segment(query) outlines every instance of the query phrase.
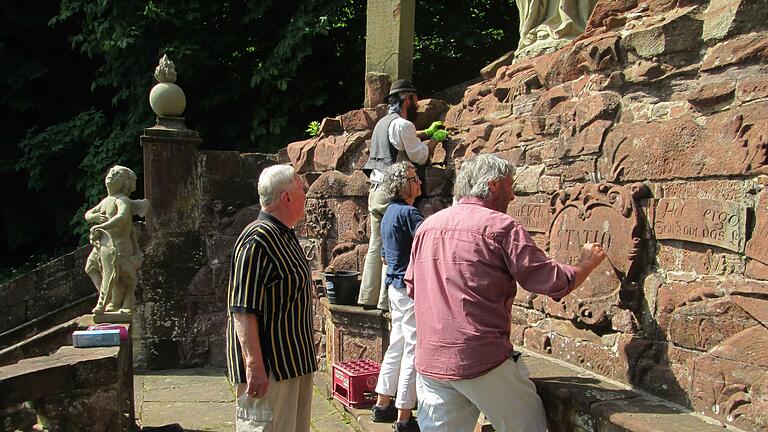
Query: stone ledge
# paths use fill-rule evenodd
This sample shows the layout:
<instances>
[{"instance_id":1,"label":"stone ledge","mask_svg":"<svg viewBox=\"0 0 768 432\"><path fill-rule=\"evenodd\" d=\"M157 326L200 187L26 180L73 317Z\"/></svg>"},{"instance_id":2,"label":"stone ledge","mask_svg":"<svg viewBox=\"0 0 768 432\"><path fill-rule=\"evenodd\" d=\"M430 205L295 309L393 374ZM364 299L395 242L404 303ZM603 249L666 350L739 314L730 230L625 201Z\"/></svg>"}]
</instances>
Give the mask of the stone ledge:
<instances>
[{"instance_id":1,"label":"stone ledge","mask_svg":"<svg viewBox=\"0 0 768 432\"><path fill-rule=\"evenodd\" d=\"M695 432L736 431L740 430L699 415L676 405L589 372L520 348L546 409L550 432L629 432ZM378 432L390 429L390 425L370 423L368 409L349 409L331 397L331 380L327 373L315 373L315 384L339 409L347 412L353 420L357 429L369 432ZM478 423L477 431L492 432L493 428L486 419L485 424Z\"/></svg>"},{"instance_id":2,"label":"stone ledge","mask_svg":"<svg viewBox=\"0 0 768 432\"><path fill-rule=\"evenodd\" d=\"M49 331L63 324L68 324L83 317L81 316L90 312L98 297L96 292L87 296L65 305L48 313L7 331L0 333L0 353L17 345L24 344L29 340Z\"/></svg>"},{"instance_id":3,"label":"stone ledge","mask_svg":"<svg viewBox=\"0 0 768 432\"><path fill-rule=\"evenodd\" d=\"M3 426L12 430L18 429L29 430L29 420L37 417L38 426L53 430L88 430L96 432L118 431L125 432L135 430L133 390L132 346L130 335L130 326L126 326L130 337L115 347L84 348L62 347L51 355L24 359L12 365L0 367L0 414L10 416L10 425L7 421ZM89 316L84 316L77 325L92 323ZM33 404L22 404L30 400Z\"/></svg>"},{"instance_id":4,"label":"stone ledge","mask_svg":"<svg viewBox=\"0 0 768 432\"><path fill-rule=\"evenodd\" d=\"M319 301L323 306L323 307L334 313L361 315L369 317L384 317L387 312L377 309L366 310L359 306L343 305L331 304L326 296L319 299Z\"/></svg>"},{"instance_id":5,"label":"stone ledge","mask_svg":"<svg viewBox=\"0 0 768 432\"><path fill-rule=\"evenodd\" d=\"M549 423L549 432L572 431L605 431L710 432L727 430L738 431L739 429L729 427L679 406L592 373L586 371L526 350L520 349L523 353L525 361L531 372L531 376L544 403Z\"/></svg>"},{"instance_id":6,"label":"stone ledge","mask_svg":"<svg viewBox=\"0 0 768 432\"><path fill-rule=\"evenodd\" d=\"M15 364L6 366L0 368L0 392L3 406L30 400L34 400L47 395L63 392L80 387L91 387L91 377L103 375L103 371L109 371L116 384L119 370L118 356L121 347L86 348L82 349L65 346L55 353L48 356L36 357L22 360Z\"/></svg>"}]
</instances>

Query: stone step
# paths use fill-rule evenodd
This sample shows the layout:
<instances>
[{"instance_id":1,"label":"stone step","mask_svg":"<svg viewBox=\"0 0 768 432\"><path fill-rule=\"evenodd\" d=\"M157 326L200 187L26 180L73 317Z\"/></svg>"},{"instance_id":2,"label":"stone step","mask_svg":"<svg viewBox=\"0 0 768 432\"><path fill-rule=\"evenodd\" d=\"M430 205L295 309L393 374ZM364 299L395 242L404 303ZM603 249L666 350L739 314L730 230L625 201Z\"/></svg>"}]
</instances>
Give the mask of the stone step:
<instances>
[{"instance_id":1,"label":"stone step","mask_svg":"<svg viewBox=\"0 0 768 432\"><path fill-rule=\"evenodd\" d=\"M90 313L97 300L97 292L93 293L69 303L52 311L7 331L0 333L0 349L5 349L17 344L27 339L65 323L82 315Z\"/></svg>"}]
</instances>

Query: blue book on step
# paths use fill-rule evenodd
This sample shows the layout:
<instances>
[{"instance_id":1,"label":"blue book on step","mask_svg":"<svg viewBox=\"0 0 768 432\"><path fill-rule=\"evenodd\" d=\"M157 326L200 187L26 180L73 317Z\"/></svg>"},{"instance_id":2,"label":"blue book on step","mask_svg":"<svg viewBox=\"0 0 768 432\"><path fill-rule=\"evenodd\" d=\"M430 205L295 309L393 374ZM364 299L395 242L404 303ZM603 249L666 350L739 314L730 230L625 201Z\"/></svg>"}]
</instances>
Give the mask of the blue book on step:
<instances>
[{"instance_id":1,"label":"blue book on step","mask_svg":"<svg viewBox=\"0 0 768 432\"><path fill-rule=\"evenodd\" d=\"M93 330L75 331L72 337L73 343L73 347L80 348L91 347L95 347L118 346L120 343L120 331L117 329Z\"/></svg>"}]
</instances>

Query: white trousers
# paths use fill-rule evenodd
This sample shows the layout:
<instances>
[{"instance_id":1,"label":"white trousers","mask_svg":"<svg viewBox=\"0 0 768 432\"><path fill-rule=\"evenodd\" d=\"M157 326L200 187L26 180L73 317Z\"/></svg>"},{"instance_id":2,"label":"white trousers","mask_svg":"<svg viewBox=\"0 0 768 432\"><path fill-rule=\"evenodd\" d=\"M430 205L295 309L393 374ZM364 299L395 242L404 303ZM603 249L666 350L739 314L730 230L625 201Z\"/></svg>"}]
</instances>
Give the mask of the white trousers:
<instances>
[{"instance_id":1,"label":"white trousers","mask_svg":"<svg viewBox=\"0 0 768 432\"><path fill-rule=\"evenodd\" d=\"M491 422L496 432L509 432L514 431L537 432L546 431L546 419L543 405L529 376L529 370L520 357L515 363L511 358L484 375L471 379L450 381L434 379L417 374L418 409L418 422L422 432L470 432L474 430L481 410Z\"/></svg>"},{"instance_id":2,"label":"white trousers","mask_svg":"<svg viewBox=\"0 0 768 432\"><path fill-rule=\"evenodd\" d=\"M414 367L416 336L414 305L413 300L407 296L406 289L399 289L388 286L391 322L390 342L382 363L376 389L376 393L392 396L397 395L395 405L399 409L414 409L416 404L416 373Z\"/></svg>"},{"instance_id":3,"label":"white trousers","mask_svg":"<svg viewBox=\"0 0 768 432\"><path fill-rule=\"evenodd\" d=\"M270 372L268 388L266 394L260 398L249 397L245 392L247 388L246 384L239 384L237 388L236 413L236 432L310 432L310 424L313 382L313 374L307 374L294 378L277 382Z\"/></svg>"}]
</instances>

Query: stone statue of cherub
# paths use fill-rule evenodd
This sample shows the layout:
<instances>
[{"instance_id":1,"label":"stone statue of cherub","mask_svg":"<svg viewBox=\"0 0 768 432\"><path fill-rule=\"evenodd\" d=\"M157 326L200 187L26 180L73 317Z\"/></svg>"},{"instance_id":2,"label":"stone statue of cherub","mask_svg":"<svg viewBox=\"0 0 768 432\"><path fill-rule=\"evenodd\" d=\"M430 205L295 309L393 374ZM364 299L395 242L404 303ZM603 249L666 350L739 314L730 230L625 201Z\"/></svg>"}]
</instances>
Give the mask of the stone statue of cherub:
<instances>
[{"instance_id":1,"label":"stone statue of cherub","mask_svg":"<svg viewBox=\"0 0 768 432\"><path fill-rule=\"evenodd\" d=\"M98 290L99 295L93 314L100 315L108 312L131 313L135 305L135 291L137 283L137 273L142 261L142 253L138 244L138 235L133 223L133 215L144 217L148 208L148 201L144 199L134 200L128 197L136 190L136 174L130 169L116 164L108 172L105 183L108 194L99 204L85 212L85 220L93 225L90 229L89 239L94 248L88 257L85 270Z\"/></svg>"}]
</instances>

